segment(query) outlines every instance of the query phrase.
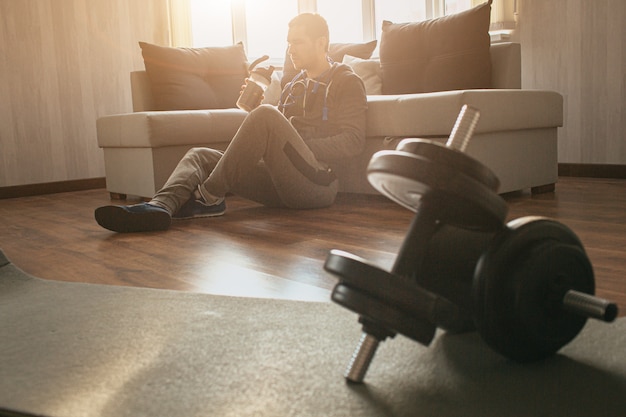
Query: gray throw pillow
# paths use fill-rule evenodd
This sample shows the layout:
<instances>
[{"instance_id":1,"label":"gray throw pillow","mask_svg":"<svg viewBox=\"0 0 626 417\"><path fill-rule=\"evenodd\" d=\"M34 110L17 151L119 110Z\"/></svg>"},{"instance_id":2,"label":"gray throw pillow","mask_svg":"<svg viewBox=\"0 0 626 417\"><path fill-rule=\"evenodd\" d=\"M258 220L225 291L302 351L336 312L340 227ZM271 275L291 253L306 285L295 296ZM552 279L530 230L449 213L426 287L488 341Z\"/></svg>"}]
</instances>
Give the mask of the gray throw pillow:
<instances>
[{"instance_id":1,"label":"gray throw pillow","mask_svg":"<svg viewBox=\"0 0 626 417\"><path fill-rule=\"evenodd\" d=\"M411 23L399 23L383 22L380 50L380 57L382 73L382 94L401 94L468 89L491 88L490 36L488 32L490 23L491 0L489 1L466 11L436 19Z\"/></svg>"},{"instance_id":2,"label":"gray throw pillow","mask_svg":"<svg viewBox=\"0 0 626 417\"><path fill-rule=\"evenodd\" d=\"M235 107L241 88L247 75L247 58L241 43L227 47L181 48L163 47L139 41L155 104L155 110L181 110L231 108Z\"/></svg>"}]
</instances>

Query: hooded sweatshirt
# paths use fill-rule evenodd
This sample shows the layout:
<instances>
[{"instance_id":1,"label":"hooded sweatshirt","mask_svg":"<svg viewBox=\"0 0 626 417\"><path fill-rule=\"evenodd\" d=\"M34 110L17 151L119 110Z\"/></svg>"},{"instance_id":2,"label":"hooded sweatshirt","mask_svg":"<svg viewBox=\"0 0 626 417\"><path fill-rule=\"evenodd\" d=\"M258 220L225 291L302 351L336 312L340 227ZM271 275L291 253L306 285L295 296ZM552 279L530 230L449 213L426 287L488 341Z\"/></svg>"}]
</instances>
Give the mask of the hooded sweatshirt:
<instances>
[{"instance_id":1,"label":"hooded sweatshirt","mask_svg":"<svg viewBox=\"0 0 626 417\"><path fill-rule=\"evenodd\" d=\"M319 161L329 162L351 157L363 152L365 140L367 100L364 84L348 65L333 62L330 69L315 79L307 79L305 71L300 72L283 90L278 108L287 117Z\"/></svg>"}]
</instances>

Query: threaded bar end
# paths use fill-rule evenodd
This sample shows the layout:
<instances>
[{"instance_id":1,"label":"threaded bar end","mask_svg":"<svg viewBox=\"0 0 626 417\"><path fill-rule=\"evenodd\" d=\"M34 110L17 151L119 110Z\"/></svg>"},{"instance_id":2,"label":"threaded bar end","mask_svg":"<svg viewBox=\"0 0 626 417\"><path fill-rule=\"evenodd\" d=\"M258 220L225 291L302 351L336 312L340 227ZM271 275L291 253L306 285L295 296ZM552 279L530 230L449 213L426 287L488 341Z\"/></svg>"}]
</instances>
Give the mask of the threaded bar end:
<instances>
[{"instance_id":1,"label":"threaded bar end","mask_svg":"<svg viewBox=\"0 0 626 417\"><path fill-rule=\"evenodd\" d=\"M618 308L616 304L604 299L596 297L592 295L573 290L569 290L565 295L563 299L563 308L568 311L573 313L607 322L611 322L614 321L618 314Z\"/></svg>"}]
</instances>

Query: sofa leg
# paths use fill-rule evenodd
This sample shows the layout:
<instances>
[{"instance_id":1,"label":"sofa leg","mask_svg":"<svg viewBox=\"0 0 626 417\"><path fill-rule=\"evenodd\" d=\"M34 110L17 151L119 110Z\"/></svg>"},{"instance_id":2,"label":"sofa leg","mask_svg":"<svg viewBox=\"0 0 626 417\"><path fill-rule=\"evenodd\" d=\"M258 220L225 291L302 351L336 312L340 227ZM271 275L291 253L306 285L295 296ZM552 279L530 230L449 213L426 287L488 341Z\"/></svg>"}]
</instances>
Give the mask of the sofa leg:
<instances>
[{"instance_id":1,"label":"sofa leg","mask_svg":"<svg viewBox=\"0 0 626 417\"><path fill-rule=\"evenodd\" d=\"M546 193L555 191L555 183L550 183L552 184L547 184L539 186L531 187L531 193L532 195L537 194Z\"/></svg>"},{"instance_id":2,"label":"sofa leg","mask_svg":"<svg viewBox=\"0 0 626 417\"><path fill-rule=\"evenodd\" d=\"M127 196L126 194L120 193L110 192L110 198L113 200L126 200Z\"/></svg>"}]
</instances>

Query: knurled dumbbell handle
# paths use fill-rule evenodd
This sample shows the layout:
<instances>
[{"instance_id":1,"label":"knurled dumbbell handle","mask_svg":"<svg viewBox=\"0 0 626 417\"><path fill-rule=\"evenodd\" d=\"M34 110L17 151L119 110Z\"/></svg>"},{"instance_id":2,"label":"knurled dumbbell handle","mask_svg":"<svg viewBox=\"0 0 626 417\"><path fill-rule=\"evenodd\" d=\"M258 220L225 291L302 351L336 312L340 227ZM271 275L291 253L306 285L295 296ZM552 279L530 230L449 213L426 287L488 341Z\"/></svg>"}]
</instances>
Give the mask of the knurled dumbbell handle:
<instances>
[{"instance_id":1,"label":"knurled dumbbell handle","mask_svg":"<svg viewBox=\"0 0 626 417\"><path fill-rule=\"evenodd\" d=\"M480 113L478 109L472 107L464 104L457 118L446 145L449 148L455 149L461 152L464 152L467 146L469 141L473 135L474 130L480 117Z\"/></svg>"},{"instance_id":2,"label":"knurled dumbbell handle","mask_svg":"<svg viewBox=\"0 0 626 417\"><path fill-rule=\"evenodd\" d=\"M348 381L356 383L362 383L374 356L380 342L376 337L366 332L363 332L360 340L352 356L345 373L345 377Z\"/></svg>"},{"instance_id":3,"label":"knurled dumbbell handle","mask_svg":"<svg viewBox=\"0 0 626 417\"><path fill-rule=\"evenodd\" d=\"M618 308L616 304L607 300L585 293L580 292L573 290L568 290L564 296L563 301L563 308L568 311L576 314L608 322L612 322L617 316L618 312Z\"/></svg>"}]
</instances>

